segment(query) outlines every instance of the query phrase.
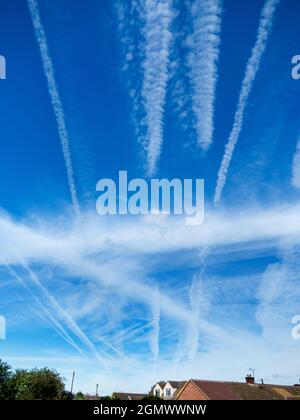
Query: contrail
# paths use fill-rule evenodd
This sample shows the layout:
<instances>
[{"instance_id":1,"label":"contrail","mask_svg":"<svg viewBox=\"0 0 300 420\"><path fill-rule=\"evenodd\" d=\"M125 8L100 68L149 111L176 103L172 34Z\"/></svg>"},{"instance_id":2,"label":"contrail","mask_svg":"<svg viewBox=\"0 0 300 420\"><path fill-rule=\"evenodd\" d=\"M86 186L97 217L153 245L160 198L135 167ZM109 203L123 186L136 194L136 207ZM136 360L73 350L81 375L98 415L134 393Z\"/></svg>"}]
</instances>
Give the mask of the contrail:
<instances>
[{"instance_id":1,"label":"contrail","mask_svg":"<svg viewBox=\"0 0 300 420\"><path fill-rule=\"evenodd\" d=\"M76 350L77 350L82 357L86 358L86 356L80 347L77 345L57 319L45 308L40 301L31 290L19 275L8 265L4 262L2 258L1 259L3 264L11 275L28 291L33 298L37 305L40 309L46 315L45 319L54 329L57 333L59 335L69 344Z\"/></svg>"},{"instance_id":2,"label":"contrail","mask_svg":"<svg viewBox=\"0 0 300 420\"><path fill-rule=\"evenodd\" d=\"M30 268L25 261L24 262L20 257L20 261L22 265L27 271L31 279L34 283L42 292L51 305L57 312L59 315L65 322L68 327L90 351L98 361L102 363L105 368L107 368L107 365L96 349L94 345L80 328L70 315L62 308L56 300L41 283L37 276Z\"/></svg>"},{"instance_id":3,"label":"contrail","mask_svg":"<svg viewBox=\"0 0 300 420\"><path fill-rule=\"evenodd\" d=\"M136 36L141 33L141 29L144 25L144 14L142 11L142 5L139 0L132 0L129 2L124 2L124 0L117 0L114 2L118 23L118 30L120 38L123 61L122 69L125 73L127 77L125 83L127 89L129 93L129 97L132 104L132 122L137 139L142 145L143 141L143 124L140 122L143 121L144 113L141 106L142 76L142 71L141 64L143 60L143 52L139 42L137 41Z\"/></svg>"},{"instance_id":4,"label":"contrail","mask_svg":"<svg viewBox=\"0 0 300 420\"><path fill-rule=\"evenodd\" d=\"M36 39L39 47L45 76L47 81L48 89L52 105L58 128L58 131L61 143L63 155L65 162L69 187L74 211L77 216L79 213L79 205L75 183L70 147L69 137L65 121L64 112L56 82L54 69L48 46L45 32L40 17L39 6L37 0L27 0L28 7L33 25Z\"/></svg>"},{"instance_id":5,"label":"contrail","mask_svg":"<svg viewBox=\"0 0 300 420\"><path fill-rule=\"evenodd\" d=\"M144 32L145 44L145 56L143 64L144 73L142 89L142 97L145 113L146 137L147 171L149 176L153 175L157 168L158 160L160 155L163 138L163 122L167 87L169 72L169 62L171 35L170 28L173 16L171 0L145 0L144 6L145 24Z\"/></svg>"},{"instance_id":6,"label":"contrail","mask_svg":"<svg viewBox=\"0 0 300 420\"><path fill-rule=\"evenodd\" d=\"M192 15L193 31L190 41L190 51L188 56L189 76L192 88L192 106L196 119L196 128L199 146L204 150L211 146L214 128L214 113L215 95L218 76L217 67L220 50L220 35L222 15L222 0L197 0L196 2L188 0L186 4Z\"/></svg>"},{"instance_id":7,"label":"contrail","mask_svg":"<svg viewBox=\"0 0 300 420\"><path fill-rule=\"evenodd\" d=\"M292 169L292 184L294 188L299 189L300 189L300 134L299 137L296 148L296 151L294 155Z\"/></svg>"},{"instance_id":8,"label":"contrail","mask_svg":"<svg viewBox=\"0 0 300 420\"><path fill-rule=\"evenodd\" d=\"M35 285L41 292L50 305L64 321L67 326L72 332L89 350L92 355L106 368L108 368L107 364L96 349L94 345L80 328L70 315L63 309L49 291L44 287L35 273L31 269L23 258L22 258L15 249L15 253L18 258L19 262L22 266L28 273L31 280ZM5 265L12 274L14 273L12 270L6 263ZM31 292L26 284L25 288ZM16 279L17 273L15 273ZM23 284L25 282L21 281Z\"/></svg>"},{"instance_id":9,"label":"contrail","mask_svg":"<svg viewBox=\"0 0 300 420\"><path fill-rule=\"evenodd\" d=\"M153 317L152 324L152 332L150 338L150 348L153 354L154 358L154 375L156 375L158 359L159 355L159 347L160 325L160 293L158 285L157 287L156 285L155 298L153 301L152 308L152 319Z\"/></svg>"},{"instance_id":10,"label":"contrail","mask_svg":"<svg viewBox=\"0 0 300 420\"><path fill-rule=\"evenodd\" d=\"M206 311L207 303L204 296L202 285L202 275L198 276L194 276L190 289L189 295L191 307L194 316L193 317L194 319L189 328L188 339L188 356L190 360L191 360L197 355L200 335L199 320L201 315L203 315Z\"/></svg>"},{"instance_id":11,"label":"contrail","mask_svg":"<svg viewBox=\"0 0 300 420\"><path fill-rule=\"evenodd\" d=\"M248 99L251 92L254 81L260 65L263 54L266 48L268 39L272 26L273 17L280 0L267 0L264 5L261 14L256 42L253 48L247 64L246 69L239 96L237 108L234 119L232 130L229 137L218 173L217 185L215 190L214 201L215 205L220 200L226 181L227 175L234 150L238 140L243 124L244 114Z\"/></svg>"}]
</instances>

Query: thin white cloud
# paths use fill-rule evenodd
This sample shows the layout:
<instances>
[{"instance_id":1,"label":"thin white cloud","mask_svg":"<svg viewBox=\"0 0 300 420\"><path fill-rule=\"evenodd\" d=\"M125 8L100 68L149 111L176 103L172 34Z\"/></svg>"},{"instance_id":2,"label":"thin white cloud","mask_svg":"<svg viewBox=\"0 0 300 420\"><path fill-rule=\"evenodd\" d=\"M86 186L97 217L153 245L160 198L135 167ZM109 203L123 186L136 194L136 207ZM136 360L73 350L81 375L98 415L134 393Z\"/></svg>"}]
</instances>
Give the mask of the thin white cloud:
<instances>
[{"instance_id":1,"label":"thin white cloud","mask_svg":"<svg viewBox=\"0 0 300 420\"><path fill-rule=\"evenodd\" d=\"M107 369L107 364L103 357L99 353L96 349L94 345L74 320L60 305L51 293L44 287L36 274L31 270L29 266L26 262L21 256L17 255L18 260L17 264L20 264L27 272L32 282L37 288L41 293L42 298L43 296L43 301L46 306L45 308L50 316L50 322L56 320L55 324L64 335L68 339L70 344L79 351L83 356L84 354L78 345L72 340L68 334L65 334L66 330L63 328L58 320L60 319L64 322L67 327L81 342L96 359ZM8 267L10 271L19 281L21 276L17 276L17 273L9 267Z\"/></svg>"},{"instance_id":2,"label":"thin white cloud","mask_svg":"<svg viewBox=\"0 0 300 420\"><path fill-rule=\"evenodd\" d=\"M139 217L123 219L116 217L95 217L85 213L83 220L71 221L68 216L44 220L17 221L0 214L0 242L3 246L1 255L6 262L14 267L20 267L20 259L10 248L15 248L28 266L35 263L37 267L48 267L55 271L50 281L60 280L51 287L68 302L67 294L73 294L75 286L72 279L85 279L80 289L76 289L77 294L82 290L82 305L88 300L87 288L102 301L112 298L110 306L119 305L116 312L120 311L109 328L95 317L95 307L93 303L80 314L80 321L93 337L93 342L111 341L112 345L124 341L125 358L119 351L106 360L113 374L101 372L108 381L105 385L105 390L115 390L125 384L124 380L130 378L130 389L144 391L153 381L153 354L159 355L157 362L157 371L161 379L176 373L178 379L199 375L207 378L234 379L235 375L244 374L245 367L270 360L276 361L288 351L282 350L270 353L259 332L253 334L252 325L246 327L237 305L245 305L244 300L253 299L253 288L257 287L258 273L250 294L239 293L246 290L242 275L232 281L222 276L210 286L211 282L196 275L190 294L186 282L174 283L164 282L164 289L152 287L158 280L152 277L156 269L151 264L158 258L166 258L166 266L170 265L170 259L164 255L174 252L184 258L201 247L210 246L212 258L216 248L249 247L254 254L256 245L260 249L262 243L269 243L272 248L282 240L300 235L300 208L298 203L266 210L250 209L246 211L216 213L207 212L206 221L202 226L186 227L181 217ZM180 334L184 335L182 360L172 361ZM87 389L92 386L92 375L90 370L80 379ZM152 320L159 320L159 333L149 321L149 310L153 315ZM124 323L124 328L119 328L114 341L114 322ZM242 355L233 372L231 366L238 354ZM280 370L291 378L292 373L281 364ZM266 371L265 379L275 371L271 365ZM188 331L196 332L194 341L186 335ZM252 282L245 272L247 280L247 293ZM156 347L158 333L160 338L159 354ZM149 349L149 337L153 337L153 347ZM221 298L226 300L224 308L218 302ZM48 308L54 316L55 310L51 303ZM214 311L206 312L210 302ZM254 346L257 350L257 356L250 351ZM66 289L62 288L61 283L66 281ZM70 328L63 317L64 327ZM233 297L237 298L235 304L231 305ZM145 379L141 386L139 382L141 377ZM102 318L101 303L98 309ZM220 282L225 287L220 292ZM40 270L39 278L44 273Z\"/></svg>"},{"instance_id":3,"label":"thin white cloud","mask_svg":"<svg viewBox=\"0 0 300 420\"><path fill-rule=\"evenodd\" d=\"M143 77L142 94L142 98L144 105L145 114L146 136L145 146L147 157L147 171L150 176L155 173L160 155L163 140L164 116L167 86L169 74L169 62L171 38L171 26L173 15L171 0L145 0L144 5L144 14L145 26L143 31L145 46L145 57L142 65L144 73Z\"/></svg>"},{"instance_id":4,"label":"thin white cloud","mask_svg":"<svg viewBox=\"0 0 300 420\"><path fill-rule=\"evenodd\" d=\"M143 124L144 113L141 105L142 75L142 70L141 65L143 58L143 49L136 38L136 33L140 34L141 29L144 25L144 20L145 16L142 12L142 3L138 0L132 0L129 2L124 2L123 0L119 0L114 3L117 20L117 27L121 45L122 65L122 80L125 74L125 85L128 91L128 95L131 102L132 108L131 118L135 134L139 142L143 145L144 122Z\"/></svg>"},{"instance_id":5,"label":"thin white cloud","mask_svg":"<svg viewBox=\"0 0 300 420\"><path fill-rule=\"evenodd\" d=\"M217 183L214 198L214 203L219 202L225 185L228 172L233 153L243 126L244 114L253 85L256 76L260 66L261 60L266 48L269 35L272 28L273 17L280 0L266 0L262 10L257 34L257 38L246 67L246 69L240 92L232 129L226 145L225 150L218 173Z\"/></svg>"},{"instance_id":6,"label":"thin white cloud","mask_svg":"<svg viewBox=\"0 0 300 420\"><path fill-rule=\"evenodd\" d=\"M292 320L293 316L300 313L300 307L299 303L300 295L299 272L300 266L299 260L300 250L298 241L293 238L282 242L279 251L279 262L269 265L264 272L260 286L257 295L259 302L256 313L257 319L263 331L263 336L268 342L280 345L291 340Z\"/></svg>"},{"instance_id":7,"label":"thin white cloud","mask_svg":"<svg viewBox=\"0 0 300 420\"><path fill-rule=\"evenodd\" d=\"M79 205L76 187L74 178L74 174L70 148L69 135L66 126L64 112L57 85L55 78L55 73L47 42L46 35L41 21L38 2L37 0L27 0L28 7L30 14L36 38L40 51L45 76L47 81L48 89L52 105L58 128L58 131L61 143L67 174L68 183L71 195L73 207L75 214L79 215Z\"/></svg>"},{"instance_id":8,"label":"thin white cloud","mask_svg":"<svg viewBox=\"0 0 300 420\"><path fill-rule=\"evenodd\" d=\"M207 298L205 295L204 290L201 274L198 274L193 277L192 283L189 291L189 295L190 305L193 313L194 319L188 332L188 356L190 360L195 358L197 355L200 337L199 320L201 318L205 319L209 305Z\"/></svg>"},{"instance_id":9,"label":"thin white cloud","mask_svg":"<svg viewBox=\"0 0 300 420\"><path fill-rule=\"evenodd\" d=\"M60 336L77 351L84 359L86 356L81 347L77 345L57 318L46 308L24 280L22 278L13 268L9 266L1 259L1 262L6 268L12 277L14 277L30 294L33 298L34 302L38 308L33 307L33 310L49 324L56 332Z\"/></svg>"},{"instance_id":10,"label":"thin white cloud","mask_svg":"<svg viewBox=\"0 0 300 420\"><path fill-rule=\"evenodd\" d=\"M150 337L150 348L153 354L154 358L154 375L156 375L157 370L157 366L159 355L159 351L160 329L160 294L158 286L156 286L156 297L153 302L152 307L152 331Z\"/></svg>"},{"instance_id":11,"label":"thin white cloud","mask_svg":"<svg viewBox=\"0 0 300 420\"><path fill-rule=\"evenodd\" d=\"M296 151L293 158L292 171L292 184L294 188L299 189L300 189L300 135L297 143L296 150Z\"/></svg>"},{"instance_id":12,"label":"thin white cloud","mask_svg":"<svg viewBox=\"0 0 300 420\"><path fill-rule=\"evenodd\" d=\"M189 66L189 76L191 81L192 91L192 105L196 120L196 129L199 146L205 151L212 143L214 128L214 109L216 88L218 77L217 65L219 57L220 35L222 15L222 0L198 0L194 2L188 1L187 6L192 15L193 31L189 39L189 45L190 51L188 60Z\"/></svg>"}]
</instances>

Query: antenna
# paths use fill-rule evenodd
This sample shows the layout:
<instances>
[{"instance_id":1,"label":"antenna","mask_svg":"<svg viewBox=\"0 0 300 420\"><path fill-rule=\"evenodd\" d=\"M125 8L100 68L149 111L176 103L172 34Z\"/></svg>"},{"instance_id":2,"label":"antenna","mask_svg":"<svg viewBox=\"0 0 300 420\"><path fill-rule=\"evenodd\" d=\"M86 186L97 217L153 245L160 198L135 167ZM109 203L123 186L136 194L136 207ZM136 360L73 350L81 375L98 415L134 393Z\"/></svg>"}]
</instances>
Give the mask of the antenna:
<instances>
[{"instance_id":1,"label":"antenna","mask_svg":"<svg viewBox=\"0 0 300 420\"><path fill-rule=\"evenodd\" d=\"M252 373L254 380L255 382L255 371L258 369L250 368L249 369Z\"/></svg>"}]
</instances>

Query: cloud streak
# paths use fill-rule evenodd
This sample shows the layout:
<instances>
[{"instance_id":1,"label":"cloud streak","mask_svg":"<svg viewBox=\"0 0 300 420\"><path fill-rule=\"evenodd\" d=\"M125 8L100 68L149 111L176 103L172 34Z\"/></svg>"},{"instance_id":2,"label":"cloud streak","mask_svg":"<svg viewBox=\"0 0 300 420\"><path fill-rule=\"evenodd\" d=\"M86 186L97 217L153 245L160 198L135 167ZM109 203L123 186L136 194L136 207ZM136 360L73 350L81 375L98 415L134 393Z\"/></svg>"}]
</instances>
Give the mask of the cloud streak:
<instances>
[{"instance_id":1,"label":"cloud streak","mask_svg":"<svg viewBox=\"0 0 300 420\"><path fill-rule=\"evenodd\" d=\"M37 0L27 0L28 7L41 56L44 72L47 82L48 89L54 113L56 119L61 146L66 168L69 188L70 190L73 207L75 214L79 215L79 205L76 187L75 183L73 167L70 149L69 135L66 126L64 112L57 85L55 78L55 73L47 42L46 35L41 21L38 2Z\"/></svg>"},{"instance_id":2,"label":"cloud streak","mask_svg":"<svg viewBox=\"0 0 300 420\"><path fill-rule=\"evenodd\" d=\"M214 196L214 202L215 204L220 201L223 190L225 186L228 172L232 157L242 129L245 111L252 88L264 53L266 48L269 35L272 28L273 17L280 0L266 0L261 13L256 41L247 64L246 69L239 96L238 103L231 132L227 142L221 164L218 172L217 183Z\"/></svg>"},{"instance_id":3,"label":"cloud streak","mask_svg":"<svg viewBox=\"0 0 300 420\"><path fill-rule=\"evenodd\" d=\"M159 350L160 328L160 294L158 286L156 286L156 298L153 302L152 307L152 332L150 336L150 348L153 354L154 358L154 375L156 375L157 370L157 366L159 354Z\"/></svg>"},{"instance_id":4,"label":"cloud streak","mask_svg":"<svg viewBox=\"0 0 300 420\"><path fill-rule=\"evenodd\" d=\"M188 57L189 73L192 89L192 103L193 111L196 117L196 129L198 140L198 144L204 151L211 145L213 136L214 126L214 108L216 88L218 77L217 67L219 56L222 4L222 0L204 0L193 2L187 1L187 6L192 15L193 28L193 32L189 39L190 52Z\"/></svg>"},{"instance_id":5,"label":"cloud streak","mask_svg":"<svg viewBox=\"0 0 300 420\"><path fill-rule=\"evenodd\" d=\"M162 376L175 372L184 377L188 375L189 369L199 365L199 374L203 375L203 366L215 357L232 359L232 349L236 349L236 354L243 354L239 371L252 355L249 349L260 345L260 357L269 354L259 336L247 327L242 316L249 316L247 301L251 299L259 278L259 272L253 281L247 274L230 279L223 275L215 280L197 272L191 276L185 258L190 259L192 249L195 253L195 268L199 262L198 248L203 247L202 259L206 254L206 246L210 246L210 258L214 257L216 250L240 248L251 250L251 258L255 258L255 248L260 253L261 244L269 243L269 249L289 238L297 238L300 233L300 208L298 203L265 210L256 208L240 211L207 212L205 225L193 227L193 235L181 217L158 216L121 219L117 217L96 217L88 213L84 215L84 223L79 219L70 221L68 217L14 221L7 215L0 215L0 241L3 246L2 257L8 265L25 271L27 281L48 310L79 343L87 356L93 354L85 342L80 339L64 314L59 312L36 282L36 276L25 268L34 264L41 269L39 279L43 273L41 266L51 270L51 281L60 280L51 286L59 296L64 296L65 307L71 306L73 319L77 313L75 296L80 297L79 318L87 331L92 331L93 342L110 342L112 346L122 344L122 352L101 353L113 374L113 383L105 388L115 387L116 377L126 377L134 370L136 387L140 377L147 378L143 384L153 381L153 355L155 359L157 371ZM103 301L112 309L117 305L117 314L109 325L112 310L108 310L108 319L103 319ZM183 360L172 360L179 336L185 339L179 349ZM156 265L158 257L161 267L167 267L163 277L156 277ZM89 306L90 296L98 296L97 312L93 301ZM170 263L180 255L181 263L177 268ZM181 279L176 283L179 266L183 270ZM221 371L225 378L232 377L233 373ZM172 269L170 282L165 274ZM208 371L204 374L214 376L216 372ZM65 333L56 323L58 332Z\"/></svg>"},{"instance_id":6,"label":"cloud streak","mask_svg":"<svg viewBox=\"0 0 300 420\"><path fill-rule=\"evenodd\" d=\"M171 0L146 0L144 4L144 13L145 27L143 32L145 45L145 57L142 65L144 69L142 91L142 99L144 106L145 114L146 136L145 146L147 157L147 171L150 177L155 173L160 155L163 140L164 116L167 86L169 74L169 63L171 36L170 28L173 15Z\"/></svg>"},{"instance_id":7,"label":"cloud streak","mask_svg":"<svg viewBox=\"0 0 300 420\"><path fill-rule=\"evenodd\" d=\"M296 148L296 151L293 158L292 171L292 184L294 188L299 189L300 189L300 134L299 137Z\"/></svg>"}]
</instances>

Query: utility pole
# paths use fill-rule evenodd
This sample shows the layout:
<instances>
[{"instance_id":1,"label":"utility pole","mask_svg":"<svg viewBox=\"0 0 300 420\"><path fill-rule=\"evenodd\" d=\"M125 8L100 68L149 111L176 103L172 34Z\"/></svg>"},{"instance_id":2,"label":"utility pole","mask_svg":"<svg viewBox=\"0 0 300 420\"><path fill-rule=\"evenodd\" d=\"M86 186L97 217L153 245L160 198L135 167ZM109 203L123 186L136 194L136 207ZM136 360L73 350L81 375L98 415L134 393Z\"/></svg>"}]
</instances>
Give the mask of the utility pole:
<instances>
[{"instance_id":1,"label":"utility pole","mask_svg":"<svg viewBox=\"0 0 300 420\"><path fill-rule=\"evenodd\" d=\"M72 378L71 387L71 391L69 392L73 393L73 387L74 383L75 371L73 371Z\"/></svg>"},{"instance_id":2,"label":"utility pole","mask_svg":"<svg viewBox=\"0 0 300 420\"><path fill-rule=\"evenodd\" d=\"M98 395L98 390L99 384L96 384L96 398Z\"/></svg>"}]
</instances>

